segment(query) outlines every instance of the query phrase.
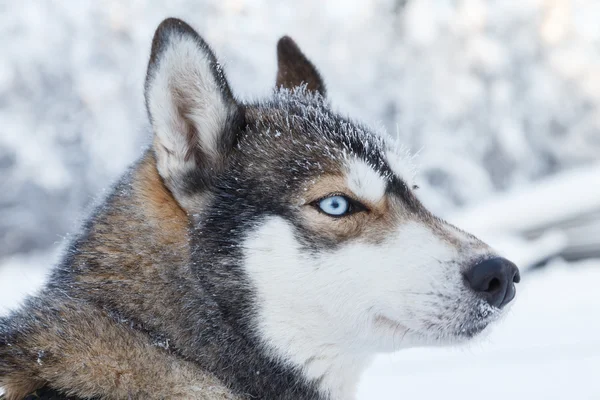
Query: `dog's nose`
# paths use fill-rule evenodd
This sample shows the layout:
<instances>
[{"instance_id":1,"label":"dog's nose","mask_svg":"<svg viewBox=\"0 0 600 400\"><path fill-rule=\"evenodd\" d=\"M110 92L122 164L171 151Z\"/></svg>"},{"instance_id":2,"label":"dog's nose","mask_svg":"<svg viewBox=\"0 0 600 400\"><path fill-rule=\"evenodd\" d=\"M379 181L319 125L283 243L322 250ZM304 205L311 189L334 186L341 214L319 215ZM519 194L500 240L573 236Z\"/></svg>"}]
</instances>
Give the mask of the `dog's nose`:
<instances>
[{"instance_id":1,"label":"dog's nose","mask_svg":"<svg viewBox=\"0 0 600 400\"><path fill-rule=\"evenodd\" d=\"M481 296L486 299L490 305L501 308L510 302L515 296L515 284L520 281L519 271L515 264L508 260L503 258L492 258L478 263L465 273L465 277L470 287Z\"/></svg>"}]
</instances>

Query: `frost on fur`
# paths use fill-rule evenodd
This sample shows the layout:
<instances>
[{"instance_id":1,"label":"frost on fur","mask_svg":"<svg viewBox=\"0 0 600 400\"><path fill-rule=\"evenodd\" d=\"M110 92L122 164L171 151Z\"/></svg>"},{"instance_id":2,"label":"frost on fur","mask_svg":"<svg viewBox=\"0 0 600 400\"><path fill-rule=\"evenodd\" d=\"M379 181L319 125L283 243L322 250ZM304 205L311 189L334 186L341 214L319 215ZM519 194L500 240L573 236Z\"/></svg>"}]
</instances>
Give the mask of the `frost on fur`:
<instances>
[{"instance_id":1,"label":"frost on fur","mask_svg":"<svg viewBox=\"0 0 600 400\"><path fill-rule=\"evenodd\" d=\"M281 87L291 89L304 85L310 91L317 92L324 96L326 92L325 85L320 75L314 65L309 61L296 44L290 37L284 36L278 41L277 48L278 69L276 83L277 88Z\"/></svg>"}]
</instances>

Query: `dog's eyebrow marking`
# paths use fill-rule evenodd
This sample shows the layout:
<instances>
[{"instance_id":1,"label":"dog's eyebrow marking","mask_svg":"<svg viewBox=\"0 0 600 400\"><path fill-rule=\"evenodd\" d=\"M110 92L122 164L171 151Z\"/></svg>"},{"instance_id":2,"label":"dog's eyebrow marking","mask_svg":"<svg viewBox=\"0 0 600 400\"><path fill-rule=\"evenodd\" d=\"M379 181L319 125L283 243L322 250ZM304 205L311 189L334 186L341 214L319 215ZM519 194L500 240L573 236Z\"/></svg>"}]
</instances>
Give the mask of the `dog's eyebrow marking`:
<instances>
[{"instance_id":1,"label":"dog's eyebrow marking","mask_svg":"<svg viewBox=\"0 0 600 400\"><path fill-rule=\"evenodd\" d=\"M383 176L367 163L365 161L358 159L352 159L348 161L347 174L347 182L349 189L353 191L355 195L372 202L375 203L379 202L384 196L386 188L386 182Z\"/></svg>"}]
</instances>

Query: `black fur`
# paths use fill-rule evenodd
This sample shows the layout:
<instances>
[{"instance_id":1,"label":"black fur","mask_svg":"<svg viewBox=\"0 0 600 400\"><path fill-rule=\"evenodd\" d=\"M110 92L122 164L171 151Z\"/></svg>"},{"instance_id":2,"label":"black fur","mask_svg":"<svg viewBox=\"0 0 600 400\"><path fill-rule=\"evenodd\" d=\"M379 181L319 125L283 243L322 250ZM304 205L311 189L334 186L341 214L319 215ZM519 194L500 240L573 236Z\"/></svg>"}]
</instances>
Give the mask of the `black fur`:
<instances>
[{"instance_id":1,"label":"black fur","mask_svg":"<svg viewBox=\"0 0 600 400\"><path fill-rule=\"evenodd\" d=\"M42 388L29 395L24 398L24 400L96 400L94 399L83 399L76 397L66 395L58 391L48 388Z\"/></svg>"}]
</instances>

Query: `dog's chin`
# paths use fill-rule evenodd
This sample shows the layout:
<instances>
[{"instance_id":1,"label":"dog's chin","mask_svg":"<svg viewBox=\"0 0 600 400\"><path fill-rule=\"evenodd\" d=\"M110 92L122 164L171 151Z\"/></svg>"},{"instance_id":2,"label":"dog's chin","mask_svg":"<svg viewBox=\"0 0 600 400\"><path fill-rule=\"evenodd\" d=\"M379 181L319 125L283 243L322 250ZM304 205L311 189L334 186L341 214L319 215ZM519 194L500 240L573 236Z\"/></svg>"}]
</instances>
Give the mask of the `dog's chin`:
<instances>
[{"instance_id":1,"label":"dog's chin","mask_svg":"<svg viewBox=\"0 0 600 400\"><path fill-rule=\"evenodd\" d=\"M458 345L468 343L474 339L484 337L490 332L490 328L496 325L496 321L504 314L503 310L487 307L483 313L482 308L461 318L457 317L444 319L433 322L424 317L422 321L413 321L409 324L404 324L393 319L382 315L375 316L375 323L392 337L393 351L408 347Z\"/></svg>"}]
</instances>

